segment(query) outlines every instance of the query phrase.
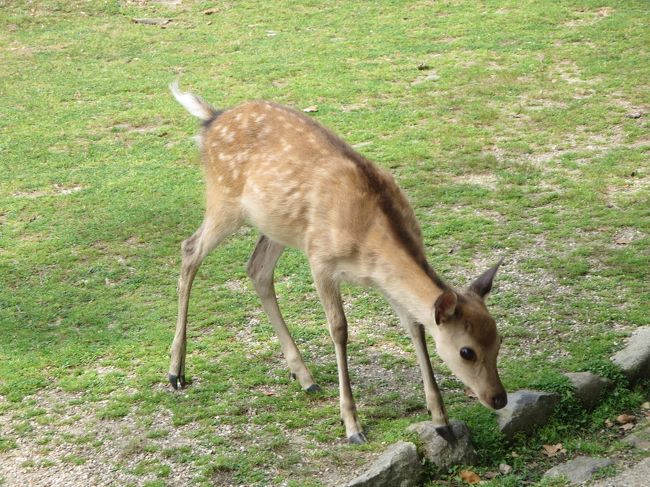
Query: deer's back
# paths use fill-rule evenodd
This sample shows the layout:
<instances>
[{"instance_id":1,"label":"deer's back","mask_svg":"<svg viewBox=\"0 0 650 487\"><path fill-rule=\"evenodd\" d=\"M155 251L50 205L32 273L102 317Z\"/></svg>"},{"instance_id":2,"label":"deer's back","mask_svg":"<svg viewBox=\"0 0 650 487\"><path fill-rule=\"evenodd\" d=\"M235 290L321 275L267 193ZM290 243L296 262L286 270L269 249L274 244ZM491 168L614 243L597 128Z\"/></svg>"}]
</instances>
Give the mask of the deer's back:
<instances>
[{"instance_id":1,"label":"deer's back","mask_svg":"<svg viewBox=\"0 0 650 487\"><path fill-rule=\"evenodd\" d=\"M303 114L292 109L268 102L249 102L225 112L204 131L202 144L208 192L214 191L241 207L247 218L267 236L284 244L310 251L312 246L326 245L333 255L356 251L359 244L371 231L386 231L386 237L408 238L420 246L420 231L409 203L390 174L374 165L327 129Z\"/></svg>"}]
</instances>

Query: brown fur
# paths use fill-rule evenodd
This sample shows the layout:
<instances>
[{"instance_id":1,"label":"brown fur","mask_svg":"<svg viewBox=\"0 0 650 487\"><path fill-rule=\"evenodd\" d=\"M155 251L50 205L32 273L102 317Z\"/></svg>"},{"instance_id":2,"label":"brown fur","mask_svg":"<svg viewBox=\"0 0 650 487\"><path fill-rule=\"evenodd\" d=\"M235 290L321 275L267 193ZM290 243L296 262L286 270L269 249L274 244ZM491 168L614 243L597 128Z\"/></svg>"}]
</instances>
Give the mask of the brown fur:
<instances>
[{"instance_id":1,"label":"brown fur","mask_svg":"<svg viewBox=\"0 0 650 487\"><path fill-rule=\"evenodd\" d=\"M331 219L344 218L352 221L356 239L362 239L371 226L365 223L374 221L372 213L378 209L384 213L382 224L393 239L400 241L421 266L425 265L424 250L421 244L421 232L408 202L389 174L378 168L321 125L300 113L278 105L262 102L250 102L225 112L209 126L203 135L204 164L209 185L235 199L241 195L247 182L252 186L259 185L275 197L270 202L273 213L292 224L299 224L303 229L308 226L310 217ZM325 193L329 200L323 200L321 191L313 191L322 198L315 207L308 209L306 205L298 212L290 203L309 192L309 188L329 188ZM359 195L342 211L329 204L344 192ZM250 173L254 179L254 184L249 181ZM292 212L286 211L290 205Z\"/></svg>"}]
</instances>

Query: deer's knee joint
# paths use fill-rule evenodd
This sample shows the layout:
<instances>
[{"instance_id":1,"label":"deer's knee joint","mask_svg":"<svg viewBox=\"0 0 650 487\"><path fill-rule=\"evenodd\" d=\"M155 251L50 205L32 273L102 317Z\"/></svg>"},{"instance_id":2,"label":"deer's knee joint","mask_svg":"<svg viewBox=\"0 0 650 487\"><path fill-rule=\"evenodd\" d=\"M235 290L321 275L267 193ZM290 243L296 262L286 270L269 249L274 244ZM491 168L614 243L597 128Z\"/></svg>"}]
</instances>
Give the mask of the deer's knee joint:
<instances>
[{"instance_id":1,"label":"deer's knee joint","mask_svg":"<svg viewBox=\"0 0 650 487\"><path fill-rule=\"evenodd\" d=\"M181 252L183 257L190 257L194 255L197 250L197 246L198 236L199 235L195 234L190 237L181 243Z\"/></svg>"},{"instance_id":2,"label":"deer's knee joint","mask_svg":"<svg viewBox=\"0 0 650 487\"><path fill-rule=\"evenodd\" d=\"M263 263L259 263L254 261L250 261L247 267L247 273L249 277L258 291L268 289L272 284L273 278L273 274L266 269Z\"/></svg>"},{"instance_id":3,"label":"deer's knee joint","mask_svg":"<svg viewBox=\"0 0 650 487\"><path fill-rule=\"evenodd\" d=\"M252 281L256 282L258 279L263 269L264 268L260 265L252 258L248 263L246 269L247 274Z\"/></svg>"},{"instance_id":4,"label":"deer's knee joint","mask_svg":"<svg viewBox=\"0 0 650 487\"><path fill-rule=\"evenodd\" d=\"M342 344L347 343L348 337L347 323L343 322L342 323L338 323L330 325L330 330L333 341L336 343Z\"/></svg>"}]
</instances>

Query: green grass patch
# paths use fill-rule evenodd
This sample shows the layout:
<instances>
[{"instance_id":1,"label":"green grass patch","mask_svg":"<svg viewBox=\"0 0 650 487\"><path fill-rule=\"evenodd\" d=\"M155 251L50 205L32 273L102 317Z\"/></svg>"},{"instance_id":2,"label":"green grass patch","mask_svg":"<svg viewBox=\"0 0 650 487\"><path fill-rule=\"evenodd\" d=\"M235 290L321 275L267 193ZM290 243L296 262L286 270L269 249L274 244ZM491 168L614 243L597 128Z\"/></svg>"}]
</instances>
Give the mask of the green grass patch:
<instances>
[{"instance_id":1,"label":"green grass patch","mask_svg":"<svg viewBox=\"0 0 650 487\"><path fill-rule=\"evenodd\" d=\"M118 469L134 484L187 483L173 467L182 463L195 485L319 485L338 482L388 443L407 436L405 426L427 416L412 345L380 293L347 286L343 289L351 331L350 358L354 392L371 443L359 449L347 446L338 419L337 375L332 345L304 255L287 250L278 264L276 286L284 317L323 391L307 397L289 377L277 340L244 271L257 232L245 229L214 251L199 270L191 297L187 371L192 386L174 394L166 383L168 353L174 330L180 245L201 224L203 208L203 184L198 152L192 139L198 125L171 97L166 86L175 79L221 108L251 99L268 99L300 108L319 106L313 115L393 174L409 197L421 222L428 258L442 277L460 288L502 256L506 259L488 302L504 337L499 367L507 390L538 387L562 395L558 415L531 438L505 446L492 414L462 394L462 386L434 355L433 361L452 416L470 424L484 473L504 462L514 465L513 472L485 484L505 486L539 482L545 466L538 454L543 442L562 441L571 452L600 453L618 448L611 435L597 436L605 420L635 409L648 395L648 383L631 388L608 360L635 328L649 325L650 178L648 124L647 4L640 1L522 1L262 2L18 1L6 2L0 10L0 258L0 394L0 464L20 447L17 438L45 449L66 442L88 450L63 459L44 452L23 467L32 472L47 459L71 465L106 451L105 470ZM562 372L586 370L611 378L617 385L596 410L587 414L574 401ZM457 485L456 472L430 472L429 481ZM172 21L162 27L135 23L133 18L166 18Z\"/></svg>"}]
</instances>

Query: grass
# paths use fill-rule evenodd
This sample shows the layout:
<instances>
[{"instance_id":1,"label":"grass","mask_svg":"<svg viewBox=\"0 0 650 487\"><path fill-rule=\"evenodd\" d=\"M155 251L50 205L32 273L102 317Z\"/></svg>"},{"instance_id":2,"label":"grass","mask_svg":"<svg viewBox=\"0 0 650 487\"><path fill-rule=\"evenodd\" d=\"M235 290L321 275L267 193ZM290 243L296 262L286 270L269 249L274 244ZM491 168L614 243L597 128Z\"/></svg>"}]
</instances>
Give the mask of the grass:
<instances>
[{"instance_id":1,"label":"grass","mask_svg":"<svg viewBox=\"0 0 650 487\"><path fill-rule=\"evenodd\" d=\"M215 2L3 1L0 17L0 373L0 486L42 471L73 481L99 464L123 485L324 485L341 480L389 442L405 437L404 427L427 417L412 346L377 292L347 287L344 296L352 329L351 370L354 390L371 443L362 447L346 446L339 423L335 360L304 256L289 250L277 270L277 288L285 318L324 392L308 397L290 380L276 339L243 270L257 234L245 229L208 257L195 282L190 311L188 370L193 385L179 394L164 383L175 319L179 245L201 223L203 186L197 152L190 138L198 126L169 95L166 85L175 79L220 107L262 97L300 108L317 105L315 116L395 175L419 214L430 263L450 283L462 287L501 256L507 257L489 304L505 338L500 365L507 390L533 386L565 392L561 371L608 370L606 359L635 328L648 324L649 182L647 6L643 1L483 2L453 1L333 2ZM540 444L558 440L571 445L569 453L618 451L610 436L599 433L605 418L637 407L648 390L620 387L591 415L564 399L562 415L532 438L505 446L491 414L462 393L462 385L434 358L451 415L471 424L483 472L509 461L514 473L491 480L489 486L537 482L551 460L540 457ZM172 18L165 28L131 22L141 17ZM16 465L18 451L31 458L29 468Z\"/></svg>"}]
</instances>

